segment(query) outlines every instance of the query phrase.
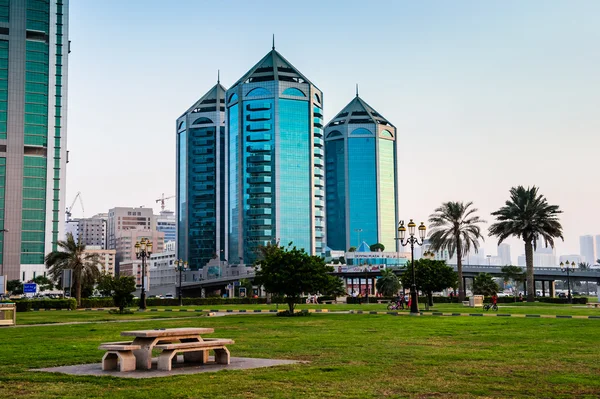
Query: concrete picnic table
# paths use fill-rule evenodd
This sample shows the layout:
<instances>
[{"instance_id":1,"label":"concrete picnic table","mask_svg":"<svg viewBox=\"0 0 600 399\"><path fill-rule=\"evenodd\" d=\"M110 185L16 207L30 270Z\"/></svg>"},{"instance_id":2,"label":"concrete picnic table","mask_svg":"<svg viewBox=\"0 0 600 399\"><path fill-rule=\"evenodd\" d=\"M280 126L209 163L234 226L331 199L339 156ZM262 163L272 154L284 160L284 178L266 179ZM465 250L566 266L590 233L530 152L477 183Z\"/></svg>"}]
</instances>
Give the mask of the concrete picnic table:
<instances>
[{"instance_id":1,"label":"concrete picnic table","mask_svg":"<svg viewBox=\"0 0 600 399\"><path fill-rule=\"evenodd\" d=\"M151 369L152 355L152 349L158 344L177 342L185 343L188 342L204 342L200 334L209 334L214 332L214 328L172 328L168 329L155 329L145 330L127 331L121 332L121 336L129 336L135 337L131 345L140 345L141 349L132 351L136 359L136 368L139 370L147 370ZM186 354L183 355L185 360Z\"/></svg>"}]
</instances>

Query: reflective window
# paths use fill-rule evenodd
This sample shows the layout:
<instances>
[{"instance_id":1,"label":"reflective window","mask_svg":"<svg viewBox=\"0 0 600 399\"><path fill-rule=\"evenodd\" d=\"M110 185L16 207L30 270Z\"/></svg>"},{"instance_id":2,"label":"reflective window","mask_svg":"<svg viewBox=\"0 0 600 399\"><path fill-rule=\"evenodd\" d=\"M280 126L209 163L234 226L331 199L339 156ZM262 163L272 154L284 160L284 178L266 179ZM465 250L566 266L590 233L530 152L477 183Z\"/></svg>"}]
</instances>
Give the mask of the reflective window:
<instances>
[{"instance_id":1,"label":"reflective window","mask_svg":"<svg viewBox=\"0 0 600 399\"><path fill-rule=\"evenodd\" d=\"M238 236L239 232L239 195L238 184L239 178L238 174L239 170L239 158L238 154L239 146L238 140L239 136L239 105L237 104L229 108L228 117L228 128L229 132L228 136L229 144L229 162L228 166L229 180L228 226L229 242L229 261L235 263L239 261L239 240Z\"/></svg>"},{"instance_id":2,"label":"reflective window","mask_svg":"<svg viewBox=\"0 0 600 399\"><path fill-rule=\"evenodd\" d=\"M252 89L250 92L248 92L246 96L248 97L257 96L270 96L272 95L271 92L263 88L260 87Z\"/></svg>"},{"instance_id":3,"label":"reflective window","mask_svg":"<svg viewBox=\"0 0 600 399\"><path fill-rule=\"evenodd\" d=\"M388 140L379 140L379 171L380 197L379 195L380 223L381 228L380 237L381 242L387 248L395 248L396 228L396 210L395 185L396 177L394 164L395 152L395 142Z\"/></svg>"},{"instance_id":4,"label":"reflective window","mask_svg":"<svg viewBox=\"0 0 600 399\"><path fill-rule=\"evenodd\" d=\"M282 94L285 95L291 96L306 97L305 93L300 90L296 88L288 88L284 90Z\"/></svg>"},{"instance_id":5,"label":"reflective window","mask_svg":"<svg viewBox=\"0 0 600 399\"><path fill-rule=\"evenodd\" d=\"M279 174L278 200L280 208L278 212L280 223L280 229L277 233L277 237L284 243L292 241L297 248L304 248L309 254L311 250L311 227L309 222L311 209L310 200L310 176L312 172L309 155L310 151L309 102L303 101L280 99L279 104L280 137L279 144L280 169Z\"/></svg>"},{"instance_id":6,"label":"reflective window","mask_svg":"<svg viewBox=\"0 0 600 399\"><path fill-rule=\"evenodd\" d=\"M346 203L345 166L345 144L344 140L334 140L326 143L326 213L327 235L327 245L334 250L347 250L346 243Z\"/></svg>"},{"instance_id":7,"label":"reflective window","mask_svg":"<svg viewBox=\"0 0 600 399\"><path fill-rule=\"evenodd\" d=\"M192 123L192 125L203 124L211 124L215 123L210 119L205 117L201 117L197 119Z\"/></svg>"},{"instance_id":8,"label":"reflective window","mask_svg":"<svg viewBox=\"0 0 600 399\"><path fill-rule=\"evenodd\" d=\"M188 239L187 196L187 134L185 130L178 134L178 158L179 160L177 169L178 181L177 179L178 195L178 207L177 211L178 223L178 238L177 242L178 246L178 256L183 259L188 259L188 254L187 250L188 244ZM181 127L183 122L178 126Z\"/></svg>"},{"instance_id":9,"label":"reflective window","mask_svg":"<svg viewBox=\"0 0 600 399\"><path fill-rule=\"evenodd\" d=\"M380 137L391 138L393 138L394 137L392 133L391 132L387 130L383 130L380 134Z\"/></svg>"},{"instance_id":10,"label":"reflective window","mask_svg":"<svg viewBox=\"0 0 600 399\"><path fill-rule=\"evenodd\" d=\"M373 135L373 133L367 129L363 128L359 128L354 130L349 134L354 135Z\"/></svg>"},{"instance_id":11,"label":"reflective window","mask_svg":"<svg viewBox=\"0 0 600 399\"><path fill-rule=\"evenodd\" d=\"M234 102L238 100L238 95L235 93L233 93L229 98L228 103L230 103Z\"/></svg>"},{"instance_id":12,"label":"reflective window","mask_svg":"<svg viewBox=\"0 0 600 399\"><path fill-rule=\"evenodd\" d=\"M336 130L337 131L333 131L327 134L327 138L339 137L343 137L342 133Z\"/></svg>"},{"instance_id":13,"label":"reflective window","mask_svg":"<svg viewBox=\"0 0 600 399\"><path fill-rule=\"evenodd\" d=\"M364 137L366 138L350 138L348 141L348 160L349 196L348 201L349 207L350 241L350 245L355 245L359 243L359 234L360 236L360 242L365 241L370 245L376 243L378 239L377 228L377 192L375 146L375 138Z\"/></svg>"}]
</instances>

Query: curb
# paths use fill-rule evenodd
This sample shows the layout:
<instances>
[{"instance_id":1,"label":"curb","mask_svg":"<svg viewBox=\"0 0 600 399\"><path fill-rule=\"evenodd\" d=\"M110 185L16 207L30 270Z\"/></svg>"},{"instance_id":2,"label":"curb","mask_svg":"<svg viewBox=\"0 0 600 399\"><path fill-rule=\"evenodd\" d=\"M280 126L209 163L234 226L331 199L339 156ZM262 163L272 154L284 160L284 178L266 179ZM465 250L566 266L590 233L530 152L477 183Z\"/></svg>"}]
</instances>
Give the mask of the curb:
<instances>
[{"instance_id":1,"label":"curb","mask_svg":"<svg viewBox=\"0 0 600 399\"><path fill-rule=\"evenodd\" d=\"M503 317L526 318L542 318L565 319L600 319L600 316L572 315L551 315L529 314L514 314L492 313L454 313L432 312L419 312L421 316L431 316L454 317ZM350 310L348 314L358 314L381 315L404 316L410 316L410 313L391 311L384 312L372 311L358 311Z\"/></svg>"}]
</instances>

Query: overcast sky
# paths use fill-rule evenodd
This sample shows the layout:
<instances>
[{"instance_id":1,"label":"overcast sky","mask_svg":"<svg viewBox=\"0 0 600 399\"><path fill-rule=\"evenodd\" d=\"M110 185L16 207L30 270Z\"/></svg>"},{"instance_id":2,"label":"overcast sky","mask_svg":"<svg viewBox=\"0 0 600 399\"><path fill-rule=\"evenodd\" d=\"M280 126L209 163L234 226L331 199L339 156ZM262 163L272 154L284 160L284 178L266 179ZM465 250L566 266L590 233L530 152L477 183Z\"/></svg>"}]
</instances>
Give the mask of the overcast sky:
<instances>
[{"instance_id":1,"label":"overcast sky","mask_svg":"<svg viewBox=\"0 0 600 399\"><path fill-rule=\"evenodd\" d=\"M81 190L87 217L115 206L152 206L158 211L155 201L162 194L175 195L175 119L216 83L217 69L221 69L221 83L228 88L271 49L271 35L275 33L277 50L323 91L326 122L352 99L358 82L361 96L398 128L401 162L400 218L422 221L443 201L474 201L481 217L491 222L490 212L502 206L512 185L537 185L550 203L561 205L565 242L557 245L557 254L579 253L579 234L600 234L598 167L600 156L600 36L600 1L456 1L452 2L356 1L217 1L82 0L70 2L70 39L72 43L69 64L67 206ZM523 251L521 242L510 241L514 261ZM496 254L496 240L486 239L486 254ZM74 206L73 217L82 217L81 208ZM175 199L167 201L168 208L175 209Z\"/></svg>"}]
</instances>

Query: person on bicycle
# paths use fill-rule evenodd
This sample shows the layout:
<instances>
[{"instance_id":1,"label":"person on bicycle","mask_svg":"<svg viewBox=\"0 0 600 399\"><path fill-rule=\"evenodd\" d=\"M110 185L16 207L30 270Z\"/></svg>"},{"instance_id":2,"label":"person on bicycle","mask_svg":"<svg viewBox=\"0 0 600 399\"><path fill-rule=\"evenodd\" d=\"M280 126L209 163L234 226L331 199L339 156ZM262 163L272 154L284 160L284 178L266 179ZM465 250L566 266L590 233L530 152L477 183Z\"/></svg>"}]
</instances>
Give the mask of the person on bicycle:
<instances>
[{"instance_id":1,"label":"person on bicycle","mask_svg":"<svg viewBox=\"0 0 600 399\"><path fill-rule=\"evenodd\" d=\"M496 293L494 293L491 298L492 304L492 306L497 306L497 302L498 298Z\"/></svg>"},{"instance_id":2,"label":"person on bicycle","mask_svg":"<svg viewBox=\"0 0 600 399\"><path fill-rule=\"evenodd\" d=\"M398 309L404 309L404 299L402 294L398 293L396 299L397 310Z\"/></svg>"}]
</instances>

